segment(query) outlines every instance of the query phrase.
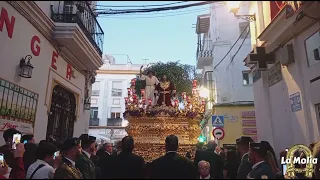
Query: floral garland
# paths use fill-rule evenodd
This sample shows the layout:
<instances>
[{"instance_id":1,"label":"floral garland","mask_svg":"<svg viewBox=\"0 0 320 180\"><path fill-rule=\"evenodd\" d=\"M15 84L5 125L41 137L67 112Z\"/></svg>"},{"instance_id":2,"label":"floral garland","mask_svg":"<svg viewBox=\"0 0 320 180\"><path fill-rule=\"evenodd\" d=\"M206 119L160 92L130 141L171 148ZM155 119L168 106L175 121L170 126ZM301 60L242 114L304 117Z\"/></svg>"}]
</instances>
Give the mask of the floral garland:
<instances>
[{"instance_id":1,"label":"floral garland","mask_svg":"<svg viewBox=\"0 0 320 180\"><path fill-rule=\"evenodd\" d=\"M202 114L194 111L190 111L186 112L182 110L178 110L173 107L169 107L165 106L166 107L158 106L157 106L150 109L145 112L143 108L128 110L126 110L123 114L123 116L124 118L129 115L129 116L136 117L141 117L145 115L145 116L150 117L155 117L159 115L168 115L171 117L185 116L186 117L192 119L199 115L203 115Z\"/></svg>"}]
</instances>

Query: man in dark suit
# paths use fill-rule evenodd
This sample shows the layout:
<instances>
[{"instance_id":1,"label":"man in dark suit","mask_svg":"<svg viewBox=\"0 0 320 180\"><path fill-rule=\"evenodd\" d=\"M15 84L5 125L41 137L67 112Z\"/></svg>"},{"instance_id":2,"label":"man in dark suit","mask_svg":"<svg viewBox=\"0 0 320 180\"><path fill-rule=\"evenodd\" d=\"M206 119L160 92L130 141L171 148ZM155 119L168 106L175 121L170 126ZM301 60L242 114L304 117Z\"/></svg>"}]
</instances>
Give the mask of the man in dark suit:
<instances>
[{"instance_id":1,"label":"man in dark suit","mask_svg":"<svg viewBox=\"0 0 320 180\"><path fill-rule=\"evenodd\" d=\"M243 136L239 139L237 139L237 149L241 158L241 161L238 170L237 175L237 179L246 179L248 174L252 169L252 165L253 165L249 160L249 155L248 157L249 149L249 143L254 141L249 137Z\"/></svg>"},{"instance_id":2,"label":"man in dark suit","mask_svg":"<svg viewBox=\"0 0 320 180\"><path fill-rule=\"evenodd\" d=\"M267 153L267 147L266 147L261 143L250 142L249 158L252 164L253 164L251 172L247 175L247 179L273 179L275 178L275 174L273 173L271 168L264 160L265 157Z\"/></svg>"},{"instance_id":3,"label":"man in dark suit","mask_svg":"<svg viewBox=\"0 0 320 180\"><path fill-rule=\"evenodd\" d=\"M208 148L201 153L197 154L196 154L194 162L197 163L198 163L202 160L206 161L210 163L210 177L216 179L222 179L223 177L223 173L224 161L222 157L215 153L215 149L217 146L217 144L213 141L209 141L207 145ZM195 164L196 166L197 168L198 164Z\"/></svg>"},{"instance_id":4,"label":"man in dark suit","mask_svg":"<svg viewBox=\"0 0 320 180\"><path fill-rule=\"evenodd\" d=\"M105 179L111 179L112 177L113 165L114 159L116 155L117 154L113 154L112 148L112 144L110 143L106 143L103 148L105 149L99 149L104 151L100 151L100 157L101 157L98 162L98 165L101 169L102 177Z\"/></svg>"},{"instance_id":5,"label":"man in dark suit","mask_svg":"<svg viewBox=\"0 0 320 180\"><path fill-rule=\"evenodd\" d=\"M23 135L21 139L21 143L24 143L25 151L23 158L25 169L26 170L28 170L29 166L35 162L37 161L37 144L35 144L34 135Z\"/></svg>"},{"instance_id":6,"label":"man in dark suit","mask_svg":"<svg viewBox=\"0 0 320 180\"><path fill-rule=\"evenodd\" d=\"M177 154L178 146L178 138L174 135L170 135L166 138L165 142L166 154L163 156L153 161L150 166L151 170L150 178L153 179L195 179L196 177L196 171L194 167L192 162L188 159L184 157Z\"/></svg>"},{"instance_id":7,"label":"man in dark suit","mask_svg":"<svg viewBox=\"0 0 320 180\"><path fill-rule=\"evenodd\" d=\"M134 141L132 136L127 136L122 139L122 150L116 157L114 163L114 169L113 173L115 174L112 176L116 179L144 179L145 177L145 162L143 158L133 153L134 145Z\"/></svg>"},{"instance_id":8,"label":"man in dark suit","mask_svg":"<svg viewBox=\"0 0 320 180\"><path fill-rule=\"evenodd\" d=\"M93 154L95 151L95 145L96 138L87 134L82 134L79 138L81 141L82 151L82 155L79 156L76 161L76 166L80 171L82 174L83 179L95 179L96 169L94 164L90 159Z\"/></svg>"},{"instance_id":9,"label":"man in dark suit","mask_svg":"<svg viewBox=\"0 0 320 180\"><path fill-rule=\"evenodd\" d=\"M54 178L52 179L83 179L82 176L81 172L75 166L75 162L77 158L81 155L81 140L78 138L70 138L72 139L67 139L63 144L61 148L61 153L63 154L62 161L56 170L54 174Z\"/></svg>"}]
</instances>

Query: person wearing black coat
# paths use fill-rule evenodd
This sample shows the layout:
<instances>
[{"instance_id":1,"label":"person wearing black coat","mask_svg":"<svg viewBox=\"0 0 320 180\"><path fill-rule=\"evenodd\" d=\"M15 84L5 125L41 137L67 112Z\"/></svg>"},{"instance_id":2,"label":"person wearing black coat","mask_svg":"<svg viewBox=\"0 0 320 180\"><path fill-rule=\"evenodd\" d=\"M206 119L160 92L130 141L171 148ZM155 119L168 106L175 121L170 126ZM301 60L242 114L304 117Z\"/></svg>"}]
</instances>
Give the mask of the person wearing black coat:
<instances>
[{"instance_id":1,"label":"person wearing black coat","mask_svg":"<svg viewBox=\"0 0 320 180\"><path fill-rule=\"evenodd\" d=\"M150 179L195 179L196 177L196 170L191 161L185 157L182 156L177 153L178 147L178 138L174 135L170 135L166 138L165 143L166 154L165 155L153 161L150 165L151 172L150 173Z\"/></svg>"},{"instance_id":2,"label":"person wearing black coat","mask_svg":"<svg viewBox=\"0 0 320 180\"><path fill-rule=\"evenodd\" d=\"M197 167L199 162L202 160L206 161L210 163L210 177L216 179L222 179L223 177L224 160L222 157L215 153L215 149L217 146L217 144L213 141L209 141L207 145L209 147L205 150L199 151L200 152L196 153L194 163L195 167Z\"/></svg>"},{"instance_id":3,"label":"person wearing black coat","mask_svg":"<svg viewBox=\"0 0 320 180\"><path fill-rule=\"evenodd\" d=\"M118 179L145 179L146 167L144 159L140 156L137 155L133 153L134 145L134 140L132 136L127 136L122 139L122 150L115 158L114 162L113 173L114 173L113 178Z\"/></svg>"}]
</instances>

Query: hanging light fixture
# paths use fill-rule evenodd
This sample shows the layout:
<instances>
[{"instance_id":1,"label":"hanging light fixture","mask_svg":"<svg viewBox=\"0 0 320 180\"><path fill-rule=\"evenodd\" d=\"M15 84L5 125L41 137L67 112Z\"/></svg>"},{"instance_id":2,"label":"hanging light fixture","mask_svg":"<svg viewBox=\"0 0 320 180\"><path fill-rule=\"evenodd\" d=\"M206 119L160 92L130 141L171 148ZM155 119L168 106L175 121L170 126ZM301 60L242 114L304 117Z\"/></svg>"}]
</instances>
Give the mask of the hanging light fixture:
<instances>
[{"instance_id":1,"label":"hanging light fixture","mask_svg":"<svg viewBox=\"0 0 320 180\"><path fill-rule=\"evenodd\" d=\"M19 76L23 77L24 78L31 78L32 76L32 72L34 67L33 66L30 62L30 61L32 58L32 56L31 55L27 55L25 58L21 58L19 66L20 67L20 71Z\"/></svg>"}]
</instances>

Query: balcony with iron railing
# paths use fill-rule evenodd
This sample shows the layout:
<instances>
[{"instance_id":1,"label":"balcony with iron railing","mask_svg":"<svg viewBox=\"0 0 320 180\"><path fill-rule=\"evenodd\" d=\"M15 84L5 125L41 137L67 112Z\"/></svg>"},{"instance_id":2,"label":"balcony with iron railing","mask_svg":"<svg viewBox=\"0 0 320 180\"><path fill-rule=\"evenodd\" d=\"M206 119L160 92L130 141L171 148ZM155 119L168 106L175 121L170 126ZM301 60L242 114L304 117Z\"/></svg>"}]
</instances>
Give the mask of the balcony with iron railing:
<instances>
[{"instance_id":1,"label":"balcony with iron railing","mask_svg":"<svg viewBox=\"0 0 320 180\"><path fill-rule=\"evenodd\" d=\"M122 118L108 118L107 120L107 124L108 128L109 126L114 127L121 127L122 125Z\"/></svg>"},{"instance_id":2,"label":"balcony with iron railing","mask_svg":"<svg viewBox=\"0 0 320 180\"><path fill-rule=\"evenodd\" d=\"M196 57L197 55L197 69L202 69L206 66L211 66L213 62L213 51L209 48L208 47L204 48L204 46L199 43L198 44L197 53Z\"/></svg>"},{"instance_id":3,"label":"balcony with iron railing","mask_svg":"<svg viewBox=\"0 0 320 180\"><path fill-rule=\"evenodd\" d=\"M89 121L89 126L99 126L99 118L90 118Z\"/></svg>"},{"instance_id":4,"label":"balcony with iron railing","mask_svg":"<svg viewBox=\"0 0 320 180\"><path fill-rule=\"evenodd\" d=\"M53 6L51 6L51 18L54 22L63 23L76 23L80 28L91 43L98 53L102 56L103 47L104 33L99 23L96 18L96 16L92 9L87 1L70 1L73 2L77 2L76 4L66 5L64 5L62 11L59 5L58 9L55 11ZM61 1L61 3L64 3L68 1L66 1ZM60 4L60 0L59 3Z\"/></svg>"}]
</instances>

